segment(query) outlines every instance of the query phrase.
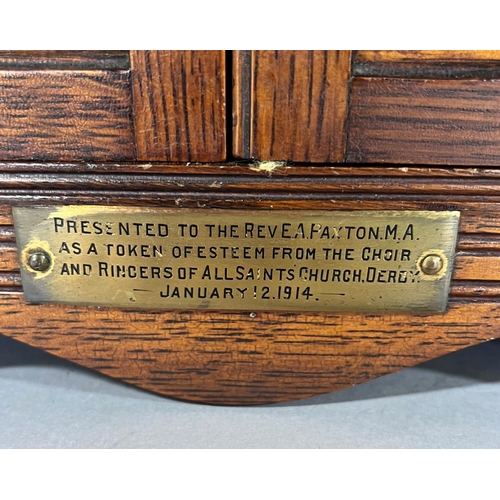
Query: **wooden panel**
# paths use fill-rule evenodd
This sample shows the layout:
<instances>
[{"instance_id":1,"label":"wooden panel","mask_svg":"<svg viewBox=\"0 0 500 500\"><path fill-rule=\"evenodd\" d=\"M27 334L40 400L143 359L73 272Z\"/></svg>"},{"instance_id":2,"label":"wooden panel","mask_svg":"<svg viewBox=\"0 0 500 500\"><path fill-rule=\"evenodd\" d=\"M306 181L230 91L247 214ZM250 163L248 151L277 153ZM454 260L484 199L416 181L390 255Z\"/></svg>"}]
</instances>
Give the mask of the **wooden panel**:
<instances>
[{"instance_id":1,"label":"wooden panel","mask_svg":"<svg viewBox=\"0 0 500 500\"><path fill-rule=\"evenodd\" d=\"M500 284L495 282L487 281L464 281L456 280L451 283L450 293L451 300L456 299L471 300L471 298L500 298Z\"/></svg>"},{"instance_id":2,"label":"wooden panel","mask_svg":"<svg viewBox=\"0 0 500 500\"><path fill-rule=\"evenodd\" d=\"M73 70L94 69L105 69L110 70L125 69L129 69L129 62L128 51L107 51L93 50L87 51L65 50L39 50L29 51L7 50L0 50L0 69L69 69Z\"/></svg>"},{"instance_id":3,"label":"wooden panel","mask_svg":"<svg viewBox=\"0 0 500 500\"><path fill-rule=\"evenodd\" d=\"M479 60L496 61L500 61L500 50L361 50L354 53L354 61L402 62L415 61L419 60L430 61L475 61Z\"/></svg>"},{"instance_id":4,"label":"wooden panel","mask_svg":"<svg viewBox=\"0 0 500 500\"><path fill-rule=\"evenodd\" d=\"M233 51L232 63L233 79L232 108L232 154L238 158L251 158L251 149L252 111L252 51Z\"/></svg>"},{"instance_id":5,"label":"wooden panel","mask_svg":"<svg viewBox=\"0 0 500 500\"><path fill-rule=\"evenodd\" d=\"M305 397L343 388L492 338L499 333L493 327L500 319L500 304L493 302L468 304L454 303L447 313L427 316L383 315L265 313L220 313L197 311L145 311L42 305L26 306L20 294L0 295L0 311L2 315L2 333L72 361L145 388L183 399L221 404L259 404Z\"/></svg>"},{"instance_id":6,"label":"wooden panel","mask_svg":"<svg viewBox=\"0 0 500 500\"><path fill-rule=\"evenodd\" d=\"M1 226L0 224L0 242L10 241L14 241L15 235L13 227L9 226Z\"/></svg>"},{"instance_id":7,"label":"wooden panel","mask_svg":"<svg viewBox=\"0 0 500 500\"><path fill-rule=\"evenodd\" d=\"M6 272L19 271L19 263L18 259L16 246L12 241L7 243L0 243L0 272Z\"/></svg>"},{"instance_id":8,"label":"wooden panel","mask_svg":"<svg viewBox=\"0 0 500 500\"><path fill-rule=\"evenodd\" d=\"M233 154L240 158L257 158L261 160L276 160L312 162L335 162L342 161L345 149L345 124L347 112L348 84L350 69L350 51L284 51L241 51L236 54L235 71L235 91L233 95L235 130L233 140ZM251 91L251 100L247 98Z\"/></svg>"},{"instance_id":9,"label":"wooden panel","mask_svg":"<svg viewBox=\"0 0 500 500\"><path fill-rule=\"evenodd\" d=\"M22 283L21 277L19 273L0 272L0 289L3 289L4 287L15 288L21 287Z\"/></svg>"},{"instance_id":10,"label":"wooden panel","mask_svg":"<svg viewBox=\"0 0 500 500\"><path fill-rule=\"evenodd\" d=\"M473 254L459 253L456 258L455 269L453 276L454 279L459 280L471 280L494 281L500 281L500 253L492 254L477 252Z\"/></svg>"},{"instance_id":11,"label":"wooden panel","mask_svg":"<svg viewBox=\"0 0 500 500\"><path fill-rule=\"evenodd\" d=\"M500 81L458 80L458 81L354 78L352 87L350 117L348 132L347 162L372 162L469 165L498 165L500 161Z\"/></svg>"},{"instance_id":12,"label":"wooden panel","mask_svg":"<svg viewBox=\"0 0 500 500\"><path fill-rule=\"evenodd\" d=\"M69 160L118 160L133 159L134 152L130 94L128 71L84 71L78 72L56 71L0 71L0 159L9 160L31 159L64 161Z\"/></svg>"},{"instance_id":13,"label":"wooden panel","mask_svg":"<svg viewBox=\"0 0 500 500\"><path fill-rule=\"evenodd\" d=\"M135 129L138 159L152 161L188 161L192 162L221 161L226 158L226 142L225 55L223 51L130 51L133 85Z\"/></svg>"},{"instance_id":14,"label":"wooden panel","mask_svg":"<svg viewBox=\"0 0 500 500\"><path fill-rule=\"evenodd\" d=\"M352 76L374 77L436 79L500 79L500 51L355 51L353 57Z\"/></svg>"},{"instance_id":15,"label":"wooden panel","mask_svg":"<svg viewBox=\"0 0 500 500\"><path fill-rule=\"evenodd\" d=\"M460 235L457 243L457 247L462 250L467 251L489 251L500 252L500 239L486 234L463 234Z\"/></svg>"}]
</instances>

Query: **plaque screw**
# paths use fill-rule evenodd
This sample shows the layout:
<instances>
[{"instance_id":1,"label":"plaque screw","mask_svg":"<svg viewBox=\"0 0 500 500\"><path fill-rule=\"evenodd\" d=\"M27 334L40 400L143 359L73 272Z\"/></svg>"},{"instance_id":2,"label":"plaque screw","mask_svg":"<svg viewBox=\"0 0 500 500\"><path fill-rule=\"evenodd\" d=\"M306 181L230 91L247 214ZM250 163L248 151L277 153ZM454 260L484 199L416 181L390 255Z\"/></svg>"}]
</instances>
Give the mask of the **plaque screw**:
<instances>
[{"instance_id":1,"label":"plaque screw","mask_svg":"<svg viewBox=\"0 0 500 500\"><path fill-rule=\"evenodd\" d=\"M49 256L46 252L40 251L36 251L29 256L28 260L28 264L32 270L39 272L43 272L48 270L51 264L51 260Z\"/></svg>"},{"instance_id":2,"label":"plaque screw","mask_svg":"<svg viewBox=\"0 0 500 500\"><path fill-rule=\"evenodd\" d=\"M426 256L422 261L420 265L423 272L428 275L434 275L440 272L443 267L443 261L440 256L435 254L431 254Z\"/></svg>"}]
</instances>

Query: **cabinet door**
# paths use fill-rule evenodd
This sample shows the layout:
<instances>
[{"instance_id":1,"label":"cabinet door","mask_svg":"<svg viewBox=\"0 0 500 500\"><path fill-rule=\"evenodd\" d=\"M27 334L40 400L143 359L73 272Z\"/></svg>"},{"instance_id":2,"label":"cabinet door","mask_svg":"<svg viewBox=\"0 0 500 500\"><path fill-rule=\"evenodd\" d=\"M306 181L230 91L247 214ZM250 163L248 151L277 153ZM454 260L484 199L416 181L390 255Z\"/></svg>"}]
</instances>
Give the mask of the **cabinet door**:
<instances>
[{"instance_id":1,"label":"cabinet door","mask_svg":"<svg viewBox=\"0 0 500 500\"><path fill-rule=\"evenodd\" d=\"M132 161L211 162L225 160L226 154L225 52L220 51L99 51L0 51L0 160L73 161Z\"/></svg>"},{"instance_id":2,"label":"cabinet door","mask_svg":"<svg viewBox=\"0 0 500 500\"><path fill-rule=\"evenodd\" d=\"M454 165L498 165L500 161L500 57L500 51L358 51L353 57L347 154L345 159L349 162L365 162Z\"/></svg>"},{"instance_id":3,"label":"cabinet door","mask_svg":"<svg viewBox=\"0 0 500 500\"><path fill-rule=\"evenodd\" d=\"M135 123L135 135L138 160L184 162L207 162L222 161L226 159L226 102L225 95L226 73L225 51L131 51L131 63L133 87L133 112Z\"/></svg>"},{"instance_id":4,"label":"cabinet door","mask_svg":"<svg viewBox=\"0 0 500 500\"><path fill-rule=\"evenodd\" d=\"M500 158L500 51L240 51L234 55L234 123L233 152L239 158L316 163L374 163L448 165L499 165Z\"/></svg>"},{"instance_id":5,"label":"cabinet door","mask_svg":"<svg viewBox=\"0 0 500 500\"><path fill-rule=\"evenodd\" d=\"M350 51L236 51L233 58L234 84L233 102L234 120L233 152L236 158L255 158L265 160L288 160L298 162L338 162L343 160L346 141L346 122L348 106L348 84L350 72Z\"/></svg>"}]
</instances>

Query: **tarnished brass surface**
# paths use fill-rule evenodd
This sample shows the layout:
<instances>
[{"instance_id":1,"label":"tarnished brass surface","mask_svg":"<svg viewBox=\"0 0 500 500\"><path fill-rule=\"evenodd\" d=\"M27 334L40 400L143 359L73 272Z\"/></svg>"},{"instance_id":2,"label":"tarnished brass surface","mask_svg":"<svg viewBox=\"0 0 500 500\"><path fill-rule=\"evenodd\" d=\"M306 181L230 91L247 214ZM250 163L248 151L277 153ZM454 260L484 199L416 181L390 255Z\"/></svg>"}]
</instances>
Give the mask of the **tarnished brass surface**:
<instances>
[{"instance_id":1,"label":"tarnished brass surface","mask_svg":"<svg viewBox=\"0 0 500 500\"><path fill-rule=\"evenodd\" d=\"M26 301L143 308L336 311L383 312L405 311L412 312L445 311L453 264L459 216L458 212L403 211L261 211L199 210L90 206L67 206L63 207L18 207L13 209L24 293Z\"/></svg>"}]
</instances>

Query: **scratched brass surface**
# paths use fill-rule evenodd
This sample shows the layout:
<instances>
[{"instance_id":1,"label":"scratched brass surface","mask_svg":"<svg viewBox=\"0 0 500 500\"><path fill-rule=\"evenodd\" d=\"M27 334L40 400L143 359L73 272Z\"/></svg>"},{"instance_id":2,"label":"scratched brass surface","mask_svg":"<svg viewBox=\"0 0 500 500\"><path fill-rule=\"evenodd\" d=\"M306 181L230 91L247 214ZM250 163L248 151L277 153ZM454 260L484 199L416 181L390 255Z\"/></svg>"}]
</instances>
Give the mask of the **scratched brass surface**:
<instances>
[{"instance_id":1,"label":"scratched brass surface","mask_svg":"<svg viewBox=\"0 0 500 500\"><path fill-rule=\"evenodd\" d=\"M121 307L174 309L264 310L391 312L399 311L418 312L445 311L447 303L459 218L459 212L399 211L259 211L201 210L89 206L18 207L13 209L25 299L29 302L42 302ZM40 252L49 258L47 269L32 270L30 262L48 262L39 258ZM426 275L421 266L437 259L441 267Z\"/></svg>"}]
</instances>

